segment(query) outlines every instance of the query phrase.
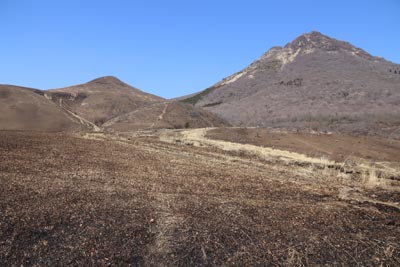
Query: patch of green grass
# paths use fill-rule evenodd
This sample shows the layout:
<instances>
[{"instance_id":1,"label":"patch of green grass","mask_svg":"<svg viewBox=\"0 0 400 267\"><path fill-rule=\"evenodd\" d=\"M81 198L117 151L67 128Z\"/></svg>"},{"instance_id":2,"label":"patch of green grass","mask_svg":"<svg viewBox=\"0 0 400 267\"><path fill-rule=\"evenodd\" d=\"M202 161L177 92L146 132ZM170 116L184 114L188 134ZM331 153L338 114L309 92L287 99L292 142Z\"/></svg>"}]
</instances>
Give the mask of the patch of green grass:
<instances>
[{"instance_id":1,"label":"patch of green grass","mask_svg":"<svg viewBox=\"0 0 400 267\"><path fill-rule=\"evenodd\" d=\"M203 106L204 107L210 107L222 104L224 102L220 101L215 102L211 103L210 103Z\"/></svg>"},{"instance_id":2,"label":"patch of green grass","mask_svg":"<svg viewBox=\"0 0 400 267\"><path fill-rule=\"evenodd\" d=\"M180 102L192 104L194 105L199 101L205 96L207 95L217 88L218 87L209 87L203 91L191 97L181 100Z\"/></svg>"}]
</instances>

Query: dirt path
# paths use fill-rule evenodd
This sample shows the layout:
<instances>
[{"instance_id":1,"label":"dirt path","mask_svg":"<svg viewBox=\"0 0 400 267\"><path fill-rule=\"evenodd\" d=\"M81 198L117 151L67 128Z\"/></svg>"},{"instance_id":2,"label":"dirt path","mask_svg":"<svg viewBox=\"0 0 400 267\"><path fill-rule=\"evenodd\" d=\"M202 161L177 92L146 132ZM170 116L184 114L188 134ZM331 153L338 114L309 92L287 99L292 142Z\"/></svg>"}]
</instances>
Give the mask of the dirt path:
<instances>
[{"instance_id":1,"label":"dirt path","mask_svg":"<svg viewBox=\"0 0 400 267\"><path fill-rule=\"evenodd\" d=\"M165 106L162 112L158 117L158 120L162 120L164 116L166 113L168 107L168 103L165 103Z\"/></svg>"},{"instance_id":2,"label":"dirt path","mask_svg":"<svg viewBox=\"0 0 400 267\"><path fill-rule=\"evenodd\" d=\"M151 257L146 261L151 265L155 266L159 265L167 259L169 254L173 253L173 236L174 232L177 228L180 221L182 221L182 217L180 217L171 209L171 205L176 202L173 195L168 193L165 193L163 188L154 188L152 193L150 195L153 200L151 204L155 211L155 218L151 218L150 224L151 222L150 231L155 234L155 241L149 248L149 254Z\"/></svg>"},{"instance_id":3,"label":"dirt path","mask_svg":"<svg viewBox=\"0 0 400 267\"><path fill-rule=\"evenodd\" d=\"M76 119L83 125L90 128L95 132L101 132L101 130L98 126L87 120L75 113L69 110L65 105L62 100L61 98L59 102L59 107L69 114L71 116ZM45 98L52 103L54 103L49 96L45 94Z\"/></svg>"},{"instance_id":4,"label":"dirt path","mask_svg":"<svg viewBox=\"0 0 400 267\"><path fill-rule=\"evenodd\" d=\"M149 127L150 129L154 128L155 124L160 121L163 120L164 116L165 115L169 105L168 103L163 104L165 105L162 111L158 117L158 119L152 123L150 127Z\"/></svg>"}]
</instances>

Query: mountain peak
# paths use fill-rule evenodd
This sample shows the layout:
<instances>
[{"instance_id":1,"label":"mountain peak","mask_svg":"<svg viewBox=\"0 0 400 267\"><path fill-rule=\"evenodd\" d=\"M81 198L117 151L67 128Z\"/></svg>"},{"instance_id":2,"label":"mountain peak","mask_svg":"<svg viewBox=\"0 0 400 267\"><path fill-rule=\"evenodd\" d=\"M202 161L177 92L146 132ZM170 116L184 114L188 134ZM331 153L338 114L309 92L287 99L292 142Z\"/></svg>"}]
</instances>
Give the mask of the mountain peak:
<instances>
[{"instance_id":1,"label":"mountain peak","mask_svg":"<svg viewBox=\"0 0 400 267\"><path fill-rule=\"evenodd\" d=\"M312 32L301 35L291 42L286 45L285 48L290 48L294 50L301 49L320 49L329 51L333 51L338 50L341 48L349 49L352 46L348 43L344 42L331 38L316 31L312 31Z\"/></svg>"},{"instance_id":2,"label":"mountain peak","mask_svg":"<svg viewBox=\"0 0 400 267\"><path fill-rule=\"evenodd\" d=\"M320 32L316 31L312 31L308 33L304 33L302 36L308 37L310 39L314 40L318 40L322 38L332 39L329 36L325 35Z\"/></svg>"},{"instance_id":3,"label":"mountain peak","mask_svg":"<svg viewBox=\"0 0 400 267\"><path fill-rule=\"evenodd\" d=\"M373 57L369 54L363 50L354 46L348 42L343 41L335 39L316 31L314 31L301 35L291 42L284 47L294 50L292 51L305 50L312 51L316 50L331 51L346 51L358 56L362 57L366 59L373 59Z\"/></svg>"},{"instance_id":4,"label":"mountain peak","mask_svg":"<svg viewBox=\"0 0 400 267\"><path fill-rule=\"evenodd\" d=\"M277 59L282 61L282 67L288 63L294 61L298 56L305 55L312 53L316 51L331 52L344 52L354 56L360 57L364 59L377 61L379 59L370 55L370 54L363 50L354 46L347 42L335 39L316 31L312 31L301 35L283 47L273 47L266 53L261 57L260 61L264 61L275 60Z\"/></svg>"},{"instance_id":5,"label":"mountain peak","mask_svg":"<svg viewBox=\"0 0 400 267\"><path fill-rule=\"evenodd\" d=\"M87 83L96 83L105 84L122 85L126 85L126 84L117 78L113 76L103 76L105 77L100 77L93 80Z\"/></svg>"},{"instance_id":6,"label":"mountain peak","mask_svg":"<svg viewBox=\"0 0 400 267\"><path fill-rule=\"evenodd\" d=\"M389 125L387 129L394 129L391 117L384 115L400 111L400 105L392 99L400 99L399 85L400 79L400 66L377 57L373 57L363 50L343 41L337 40L317 32L309 32L298 37L284 47L273 47L259 59L246 68L222 80L214 86L183 100L213 112L225 119L234 126L289 127L309 128L309 121L313 120L318 129L341 130L345 129L351 132L363 132L372 129L371 133L387 131L381 127L382 123ZM370 118L370 113L376 115L376 124Z\"/></svg>"}]
</instances>

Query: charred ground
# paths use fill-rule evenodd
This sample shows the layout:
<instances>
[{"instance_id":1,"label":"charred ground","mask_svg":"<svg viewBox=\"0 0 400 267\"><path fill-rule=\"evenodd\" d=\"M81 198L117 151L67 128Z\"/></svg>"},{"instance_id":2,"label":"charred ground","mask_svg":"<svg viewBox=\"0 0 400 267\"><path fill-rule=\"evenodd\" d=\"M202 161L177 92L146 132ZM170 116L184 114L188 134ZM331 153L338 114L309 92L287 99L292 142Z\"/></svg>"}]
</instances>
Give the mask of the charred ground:
<instances>
[{"instance_id":1,"label":"charred ground","mask_svg":"<svg viewBox=\"0 0 400 267\"><path fill-rule=\"evenodd\" d=\"M5 266L197 266L253 266L260 265L285 266L398 266L400 258L399 246L400 238L399 226L400 212L395 203L400 200L398 191L377 188L369 190L351 179L326 173L310 172L298 165L264 161L252 156L232 154L216 148L187 146L179 142L160 142L159 133L148 132L127 136L97 134L75 135L2 131L0 137L0 265Z\"/></svg>"}]
</instances>

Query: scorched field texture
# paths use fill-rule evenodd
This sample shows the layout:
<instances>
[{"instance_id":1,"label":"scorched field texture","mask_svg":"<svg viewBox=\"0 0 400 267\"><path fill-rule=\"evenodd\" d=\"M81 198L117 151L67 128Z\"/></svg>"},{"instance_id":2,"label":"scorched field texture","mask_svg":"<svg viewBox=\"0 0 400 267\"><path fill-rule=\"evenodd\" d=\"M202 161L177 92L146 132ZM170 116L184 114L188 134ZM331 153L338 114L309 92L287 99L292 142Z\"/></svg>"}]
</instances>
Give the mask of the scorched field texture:
<instances>
[{"instance_id":1,"label":"scorched field texture","mask_svg":"<svg viewBox=\"0 0 400 267\"><path fill-rule=\"evenodd\" d=\"M216 147L188 145L178 139L173 142L165 142L158 132L125 136L98 134L67 134L2 131L0 137L0 266L398 266L400 262L399 191L378 187L371 189L364 188L355 181L326 172L312 171L309 166L278 161L266 161L251 155L228 152Z\"/></svg>"}]
</instances>

